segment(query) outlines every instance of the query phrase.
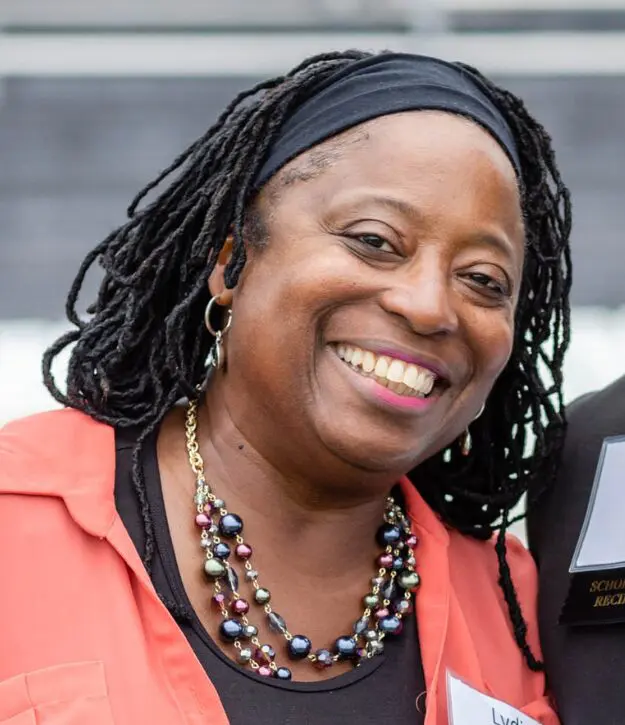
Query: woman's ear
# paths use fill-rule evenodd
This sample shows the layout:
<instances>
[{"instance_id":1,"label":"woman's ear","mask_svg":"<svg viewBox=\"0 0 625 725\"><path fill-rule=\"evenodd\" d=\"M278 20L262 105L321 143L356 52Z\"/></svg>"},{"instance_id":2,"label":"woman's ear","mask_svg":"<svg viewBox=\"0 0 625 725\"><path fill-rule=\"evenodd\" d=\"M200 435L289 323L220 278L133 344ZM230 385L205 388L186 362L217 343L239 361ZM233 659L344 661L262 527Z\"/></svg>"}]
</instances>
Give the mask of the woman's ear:
<instances>
[{"instance_id":1,"label":"woman's ear","mask_svg":"<svg viewBox=\"0 0 625 725\"><path fill-rule=\"evenodd\" d=\"M233 298L233 290L226 287L225 282L225 269L231 258L232 254L232 237L228 236L219 255L215 266L208 279L208 285L211 297L218 297L218 304L225 306L230 306Z\"/></svg>"}]
</instances>

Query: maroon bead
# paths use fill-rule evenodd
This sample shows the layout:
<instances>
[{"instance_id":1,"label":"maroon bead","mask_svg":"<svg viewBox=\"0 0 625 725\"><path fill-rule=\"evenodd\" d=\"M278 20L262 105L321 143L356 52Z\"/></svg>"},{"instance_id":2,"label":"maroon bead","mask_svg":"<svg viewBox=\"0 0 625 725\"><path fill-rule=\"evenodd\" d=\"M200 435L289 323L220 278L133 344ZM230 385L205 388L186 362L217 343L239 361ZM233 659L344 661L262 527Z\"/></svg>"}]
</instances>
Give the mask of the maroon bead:
<instances>
[{"instance_id":1,"label":"maroon bead","mask_svg":"<svg viewBox=\"0 0 625 725\"><path fill-rule=\"evenodd\" d=\"M225 594L221 592L219 592L212 597L212 601L213 607L220 611L223 606L227 606L229 601Z\"/></svg>"},{"instance_id":2,"label":"maroon bead","mask_svg":"<svg viewBox=\"0 0 625 725\"><path fill-rule=\"evenodd\" d=\"M267 660L266 656L265 655L260 648L255 648L252 657L255 662L259 664L266 664Z\"/></svg>"},{"instance_id":3,"label":"maroon bead","mask_svg":"<svg viewBox=\"0 0 625 725\"><path fill-rule=\"evenodd\" d=\"M265 665L271 662L275 659L275 651L271 645L265 644L260 647L261 648L256 648L253 654L253 659L260 665Z\"/></svg>"},{"instance_id":4,"label":"maroon bead","mask_svg":"<svg viewBox=\"0 0 625 725\"><path fill-rule=\"evenodd\" d=\"M332 654L326 649L322 649L315 652L316 660L314 664L316 668L322 670L327 668L331 666L334 662Z\"/></svg>"},{"instance_id":5,"label":"maroon bead","mask_svg":"<svg viewBox=\"0 0 625 725\"><path fill-rule=\"evenodd\" d=\"M205 528L211 525L211 520L205 512L197 514L195 519L196 525L202 528Z\"/></svg>"},{"instance_id":6,"label":"maroon bead","mask_svg":"<svg viewBox=\"0 0 625 725\"><path fill-rule=\"evenodd\" d=\"M411 548L415 548L418 544L418 537L413 534L406 539L406 544Z\"/></svg>"},{"instance_id":7,"label":"maroon bead","mask_svg":"<svg viewBox=\"0 0 625 725\"><path fill-rule=\"evenodd\" d=\"M244 543L236 545L235 552L236 556L240 559L245 560L250 558L252 554L252 548L248 545Z\"/></svg>"},{"instance_id":8,"label":"maroon bead","mask_svg":"<svg viewBox=\"0 0 625 725\"><path fill-rule=\"evenodd\" d=\"M271 677L273 674L272 670L269 666L265 665L261 665L257 670L257 674L258 674L265 677Z\"/></svg>"},{"instance_id":9,"label":"maroon bead","mask_svg":"<svg viewBox=\"0 0 625 725\"><path fill-rule=\"evenodd\" d=\"M378 558L377 562L380 567L387 568L391 566L393 562L393 558L392 554L381 554Z\"/></svg>"},{"instance_id":10,"label":"maroon bead","mask_svg":"<svg viewBox=\"0 0 625 725\"><path fill-rule=\"evenodd\" d=\"M240 615L246 614L249 610L249 604L245 599L238 598L233 601L231 605L231 609L233 613Z\"/></svg>"},{"instance_id":11,"label":"maroon bead","mask_svg":"<svg viewBox=\"0 0 625 725\"><path fill-rule=\"evenodd\" d=\"M377 619L381 619L389 616L390 614L389 610L387 608L384 608L380 609L375 612L375 616Z\"/></svg>"}]
</instances>

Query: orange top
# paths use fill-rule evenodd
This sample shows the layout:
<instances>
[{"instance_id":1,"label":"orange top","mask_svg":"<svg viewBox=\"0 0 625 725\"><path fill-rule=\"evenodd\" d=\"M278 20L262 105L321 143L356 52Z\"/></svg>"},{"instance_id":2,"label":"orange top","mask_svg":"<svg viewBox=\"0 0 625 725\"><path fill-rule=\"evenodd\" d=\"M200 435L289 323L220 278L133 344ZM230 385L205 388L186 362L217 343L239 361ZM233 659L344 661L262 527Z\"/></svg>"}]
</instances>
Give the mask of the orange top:
<instances>
[{"instance_id":1,"label":"orange top","mask_svg":"<svg viewBox=\"0 0 625 725\"><path fill-rule=\"evenodd\" d=\"M6 426L0 434L0 725L207 725L227 725L227 719L218 695L183 634L161 602L117 512L114 500L115 451L113 430L77 412L65 410L35 416ZM448 725L446 675L447 668L478 690L509 703L544 725L558 725L559 721L546 696L544 675L529 671L514 640L505 603L498 586L497 564L492 542L480 542L446 529L408 481L402 483L414 532L420 537L419 569L423 581L416 598L416 613L427 691L426 725ZM531 557L517 540L510 536L508 552L513 575L529 630L528 639L534 651L539 652L535 611L536 573Z\"/></svg>"}]
</instances>

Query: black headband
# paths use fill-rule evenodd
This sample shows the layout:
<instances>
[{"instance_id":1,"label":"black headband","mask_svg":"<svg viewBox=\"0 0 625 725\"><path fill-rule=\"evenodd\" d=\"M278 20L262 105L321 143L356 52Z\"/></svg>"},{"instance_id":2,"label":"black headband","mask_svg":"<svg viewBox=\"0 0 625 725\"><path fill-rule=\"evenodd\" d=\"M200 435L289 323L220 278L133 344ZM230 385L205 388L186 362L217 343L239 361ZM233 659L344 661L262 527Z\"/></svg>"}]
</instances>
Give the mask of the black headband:
<instances>
[{"instance_id":1,"label":"black headband","mask_svg":"<svg viewBox=\"0 0 625 725\"><path fill-rule=\"evenodd\" d=\"M350 64L321 82L301 104L284 124L255 180L254 186L257 190L288 162L305 151L327 139L357 125L380 116L411 110L439 110L466 117L474 121L492 135L506 153L519 177L521 176L518 150L512 133L504 117L489 97L480 80L468 71L454 64L430 57L409 54L386 53L368 57Z\"/></svg>"}]
</instances>

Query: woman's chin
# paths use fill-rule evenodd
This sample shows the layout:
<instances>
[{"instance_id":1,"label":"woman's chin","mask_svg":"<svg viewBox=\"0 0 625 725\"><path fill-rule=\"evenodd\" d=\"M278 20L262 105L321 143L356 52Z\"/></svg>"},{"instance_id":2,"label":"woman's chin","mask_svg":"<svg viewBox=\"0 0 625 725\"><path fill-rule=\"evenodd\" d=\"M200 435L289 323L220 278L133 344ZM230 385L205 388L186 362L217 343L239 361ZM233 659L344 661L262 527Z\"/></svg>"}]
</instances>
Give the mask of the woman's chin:
<instances>
[{"instance_id":1,"label":"woman's chin","mask_svg":"<svg viewBox=\"0 0 625 725\"><path fill-rule=\"evenodd\" d=\"M353 433L347 435L345 431L327 430L320 436L327 449L338 458L354 468L364 472L400 476L412 469L424 457L418 441L411 440L409 445L399 445L397 440L388 436L380 436L373 438L369 435Z\"/></svg>"}]
</instances>

